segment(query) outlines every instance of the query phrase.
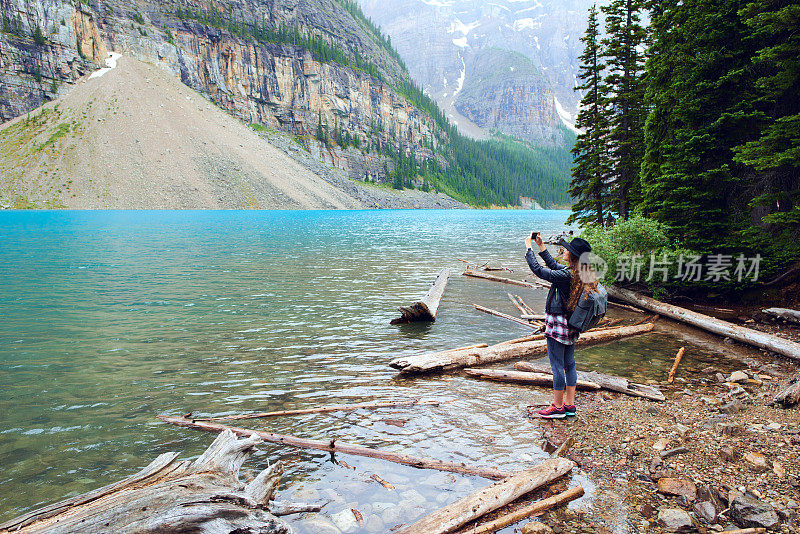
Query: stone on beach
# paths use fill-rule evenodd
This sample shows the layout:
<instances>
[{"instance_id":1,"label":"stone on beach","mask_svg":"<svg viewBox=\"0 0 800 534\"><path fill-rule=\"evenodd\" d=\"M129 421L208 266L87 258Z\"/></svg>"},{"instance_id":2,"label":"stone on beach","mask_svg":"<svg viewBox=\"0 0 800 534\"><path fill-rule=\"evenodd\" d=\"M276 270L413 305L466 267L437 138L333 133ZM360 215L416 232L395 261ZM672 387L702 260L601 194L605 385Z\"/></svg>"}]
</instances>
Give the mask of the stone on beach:
<instances>
[{"instance_id":1,"label":"stone on beach","mask_svg":"<svg viewBox=\"0 0 800 534\"><path fill-rule=\"evenodd\" d=\"M546 524L542 522L538 521L531 521L522 527L521 534L552 534L553 530Z\"/></svg>"},{"instance_id":2,"label":"stone on beach","mask_svg":"<svg viewBox=\"0 0 800 534\"><path fill-rule=\"evenodd\" d=\"M658 524L670 531L686 531L692 529L692 519L686 511L679 509L661 509L658 514Z\"/></svg>"},{"instance_id":3,"label":"stone on beach","mask_svg":"<svg viewBox=\"0 0 800 534\"><path fill-rule=\"evenodd\" d=\"M730 516L737 525L742 528L760 527L767 528L772 528L777 526L779 519L777 514L772 506L759 500L753 496L738 494L732 501L730 505Z\"/></svg>"},{"instance_id":4,"label":"stone on beach","mask_svg":"<svg viewBox=\"0 0 800 534\"><path fill-rule=\"evenodd\" d=\"M690 502L696 500L697 490L696 486L693 480L665 477L659 479L657 484L658 492L668 495L683 496Z\"/></svg>"}]
</instances>

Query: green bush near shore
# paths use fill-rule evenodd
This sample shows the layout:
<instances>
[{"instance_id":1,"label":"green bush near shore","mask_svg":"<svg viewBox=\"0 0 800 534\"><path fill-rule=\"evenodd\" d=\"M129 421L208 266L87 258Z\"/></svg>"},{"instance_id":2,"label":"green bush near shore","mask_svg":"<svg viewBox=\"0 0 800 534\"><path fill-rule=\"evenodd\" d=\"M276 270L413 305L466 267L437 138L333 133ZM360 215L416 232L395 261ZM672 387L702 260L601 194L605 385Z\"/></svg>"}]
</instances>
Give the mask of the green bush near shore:
<instances>
[{"instance_id":1,"label":"green bush near shore","mask_svg":"<svg viewBox=\"0 0 800 534\"><path fill-rule=\"evenodd\" d=\"M667 226L657 221L641 216L635 216L625 220L619 220L609 227L587 226L581 235L592 245L592 251L606 262L607 269L601 281L605 284L611 284L616 282L646 285L657 294L664 292L656 289L675 285L681 263L681 256L685 259L698 256L696 252L680 247L669 239Z\"/></svg>"}]
</instances>

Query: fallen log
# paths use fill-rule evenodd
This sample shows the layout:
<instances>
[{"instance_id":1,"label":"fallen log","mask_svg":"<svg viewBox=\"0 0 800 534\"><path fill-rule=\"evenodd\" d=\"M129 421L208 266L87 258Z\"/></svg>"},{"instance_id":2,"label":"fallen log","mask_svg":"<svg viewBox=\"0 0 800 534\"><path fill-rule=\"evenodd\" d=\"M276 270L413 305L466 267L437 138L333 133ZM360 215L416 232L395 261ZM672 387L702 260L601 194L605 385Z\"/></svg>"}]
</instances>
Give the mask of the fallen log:
<instances>
[{"instance_id":1,"label":"fallen log","mask_svg":"<svg viewBox=\"0 0 800 534\"><path fill-rule=\"evenodd\" d=\"M524 315L525 314L529 312L525 309L525 307L516 299L519 298L515 295L510 294L512 293L507 293L507 294L513 305L517 308L520 313Z\"/></svg>"},{"instance_id":2,"label":"fallen log","mask_svg":"<svg viewBox=\"0 0 800 534\"><path fill-rule=\"evenodd\" d=\"M495 345L496 346L503 346L516 344L524 342L544 339L545 335L542 333L538 334L535 334L502 342ZM489 346L485 344L482 346L486 347Z\"/></svg>"},{"instance_id":3,"label":"fallen log","mask_svg":"<svg viewBox=\"0 0 800 534\"><path fill-rule=\"evenodd\" d=\"M790 380L789 385L779 392L774 398L773 403L781 406L785 408L788 408L793 406L800 402L800 377L795 377Z\"/></svg>"},{"instance_id":4,"label":"fallen log","mask_svg":"<svg viewBox=\"0 0 800 534\"><path fill-rule=\"evenodd\" d=\"M646 313L646 311L639 308L620 303L609 300L608 301L608 305L623 309L625 309L639 313Z\"/></svg>"},{"instance_id":5,"label":"fallen log","mask_svg":"<svg viewBox=\"0 0 800 534\"><path fill-rule=\"evenodd\" d=\"M515 294L514 296L517 300L520 305L522 305L528 314L534 314L534 312L525 302L521 296Z\"/></svg>"},{"instance_id":6,"label":"fallen log","mask_svg":"<svg viewBox=\"0 0 800 534\"><path fill-rule=\"evenodd\" d=\"M598 384L603 389L613 391L636 397L644 398L655 401L664 401L665 397L658 389L650 385L633 383L624 378L614 376L595 372L590 372L578 371L578 378L584 380ZM524 371L551 374L551 370L549 364L545 362L529 362L519 362L514 364L514 369Z\"/></svg>"},{"instance_id":7,"label":"fallen log","mask_svg":"<svg viewBox=\"0 0 800 534\"><path fill-rule=\"evenodd\" d=\"M196 421L208 421L241 420L248 419L298 415L314 413L326 413L342 411L353 411L361 409L373 409L389 407L403 407L429 405L430 406L438 406L441 401L425 400L415 399L417 400L404 400L364 403L345 405L340 405L326 406L314 408L256 413L233 415L209 418L192 418Z\"/></svg>"},{"instance_id":8,"label":"fallen log","mask_svg":"<svg viewBox=\"0 0 800 534\"><path fill-rule=\"evenodd\" d=\"M278 461L263 471L246 485L239 480L239 468L261 440L254 436L239 440L229 431L220 434L206 451L194 462L176 461L177 453L164 453L137 474L99 489L25 514L0 525L0 532L59 533L113 532L118 533L151 532L256 532L268 534L289 534L293 530L274 513L300 508L318 510L319 506L279 503L273 506L272 499L283 472L282 464Z\"/></svg>"},{"instance_id":9,"label":"fallen log","mask_svg":"<svg viewBox=\"0 0 800 534\"><path fill-rule=\"evenodd\" d=\"M423 298L407 307L398 307L401 313L401 317L391 320L390 324L399 324L420 321L435 321L438 308L449 278L450 272L449 268L443 268Z\"/></svg>"},{"instance_id":10,"label":"fallen log","mask_svg":"<svg viewBox=\"0 0 800 534\"><path fill-rule=\"evenodd\" d=\"M491 281L498 282L532 288L540 288L545 287L544 284L534 283L511 279L488 274L472 270L465 270L462 274L468 277L479 278Z\"/></svg>"},{"instance_id":11,"label":"fallen log","mask_svg":"<svg viewBox=\"0 0 800 534\"><path fill-rule=\"evenodd\" d=\"M527 372L503 370L481 369L471 369L469 368L464 370L466 374L474 377L503 382L508 382L549 387L553 385L552 375L535 372ZM577 388L583 390L598 390L602 388L599 384L579 379L577 382Z\"/></svg>"},{"instance_id":12,"label":"fallen log","mask_svg":"<svg viewBox=\"0 0 800 534\"><path fill-rule=\"evenodd\" d=\"M576 499L584 495L584 490L582 486L578 486L523 507L513 512L491 521L482 524L474 528L469 530L469 534L484 534L493 533L507 526L518 522L531 516L540 515L544 512L556 506Z\"/></svg>"},{"instance_id":13,"label":"fallen log","mask_svg":"<svg viewBox=\"0 0 800 534\"><path fill-rule=\"evenodd\" d=\"M498 311L475 304L472 305L475 309L484 313L506 319L525 326L538 330L540 327L539 325L531 324L529 321L511 316Z\"/></svg>"},{"instance_id":14,"label":"fallen log","mask_svg":"<svg viewBox=\"0 0 800 534\"><path fill-rule=\"evenodd\" d=\"M681 347L676 355L674 362L669 372L668 377L668 383L673 383L677 369L680 363L685 352L685 347Z\"/></svg>"},{"instance_id":15,"label":"fallen log","mask_svg":"<svg viewBox=\"0 0 800 534\"><path fill-rule=\"evenodd\" d=\"M768 308L768 309L761 310L765 313L779 318L797 323L800 323L800 311L790 309L782 308Z\"/></svg>"},{"instance_id":16,"label":"fallen log","mask_svg":"<svg viewBox=\"0 0 800 534\"><path fill-rule=\"evenodd\" d=\"M411 525L396 532L396 534L443 534L454 531L461 526L505 505L528 493L548 484L570 472L576 463L564 458L547 459L532 469L522 471L484 488L422 518Z\"/></svg>"},{"instance_id":17,"label":"fallen log","mask_svg":"<svg viewBox=\"0 0 800 534\"><path fill-rule=\"evenodd\" d=\"M445 370L464 367L469 367L518 358L526 358L536 354L542 354L546 352L546 339L537 339L531 341L508 344L504 342L483 348L452 350L401 357L389 362L390 366L404 373L420 373ZM654 324L644 324L639 326L629 327L621 327L584 333L579 337L576 346L584 346L650 332L653 328Z\"/></svg>"},{"instance_id":18,"label":"fallen log","mask_svg":"<svg viewBox=\"0 0 800 534\"><path fill-rule=\"evenodd\" d=\"M641 319L631 324L632 326L640 324L647 322L655 322L659 319L659 315L657 314L653 314L655 315L648 316Z\"/></svg>"},{"instance_id":19,"label":"fallen log","mask_svg":"<svg viewBox=\"0 0 800 534\"><path fill-rule=\"evenodd\" d=\"M659 314L697 327L719 335L725 336L737 341L781 354L796 360L800 360L800 344L781 337L747 328L676 306L660 302L626 289L613 286L607 287L608 296L631 303Z\"/></svg>"},{"instance_id":20,"label":"fallen log","mask_svg":"<svg viewBox=\"0 0 800 534\"><path fill-rule=\"evenodd\" d=\"M543 321L547 319L545 315L535 314L522 314L521 317L522 319L529 320Z\"/></svg>"},{"instance_id":21,"label":"fallen log","mask_svg":"<svg viewBox=\"0 0 800 534\"><path fill-rule=\"evenodd\" d=\"M184 417L178 417L158 415L157 418L167 423L183 427L212 432L222 432L229 430L240 436L252 437L256 436L265 442L278 443L297 448L320 450L332 453L340 453L381 459L423 469L432 469L470 475L475 475L491 479L500 480L512 474L491 468L469 466L465 464L411 456L392 452L345 443L337 442L335 438L327 441L309 439L263 431L228 426L217 423L188 419Z\"/></svg>"}]
</instances>

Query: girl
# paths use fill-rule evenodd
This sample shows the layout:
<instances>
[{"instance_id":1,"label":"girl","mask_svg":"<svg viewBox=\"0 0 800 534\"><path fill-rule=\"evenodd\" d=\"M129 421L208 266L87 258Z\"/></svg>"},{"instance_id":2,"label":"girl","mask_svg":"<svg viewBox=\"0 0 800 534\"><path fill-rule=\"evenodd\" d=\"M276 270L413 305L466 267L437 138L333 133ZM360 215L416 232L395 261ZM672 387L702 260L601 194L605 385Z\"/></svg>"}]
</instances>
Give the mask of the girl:
<instances>
[{"instance_id":1,"label":"girl","mask_svg":"<svg viewBox=\"0 0 800 534\"><path fill-rule=\"evenodd\" d=\"M539 254L547 266L545 268L539 264L532 250L532 235L527 237L525 241L527 249L526 259L532 272L538 277L552 283L546 300L545 311L546 322L545 335L553 379L554 401L548 408L538 410L537 415L543 418L562 418L576 415L575 396L577 377L574 355L574 344L579 335L578 331L568 325L569 316L577 305L582 293L596 290L597 282L589 265L580 261L581 256L591 251L591 247L585 239L577 238L568 243L562 239L559 243L564 249L562 256L567 266L557 263L546 248L538 232L535 236L535 242L539 249Z\"/></svg>"}]
</instances>

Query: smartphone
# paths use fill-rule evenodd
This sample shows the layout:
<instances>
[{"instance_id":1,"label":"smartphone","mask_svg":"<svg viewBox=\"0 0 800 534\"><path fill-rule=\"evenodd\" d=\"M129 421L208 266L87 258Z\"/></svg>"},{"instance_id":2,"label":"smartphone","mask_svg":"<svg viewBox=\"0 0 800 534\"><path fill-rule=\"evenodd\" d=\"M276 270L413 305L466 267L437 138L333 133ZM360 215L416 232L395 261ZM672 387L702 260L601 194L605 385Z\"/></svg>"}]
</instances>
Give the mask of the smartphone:
<instances>
[{"instance_id":1,"label":"smartphone","mask_svg":"<svg viewBox=\"0 0 800 534\"><path fill-rule=\"evenodd\" d=\"M537 236L538 236L540 232L532 232L531 237L532 240L535 240Z\"/></svg>"}]
</instances>

